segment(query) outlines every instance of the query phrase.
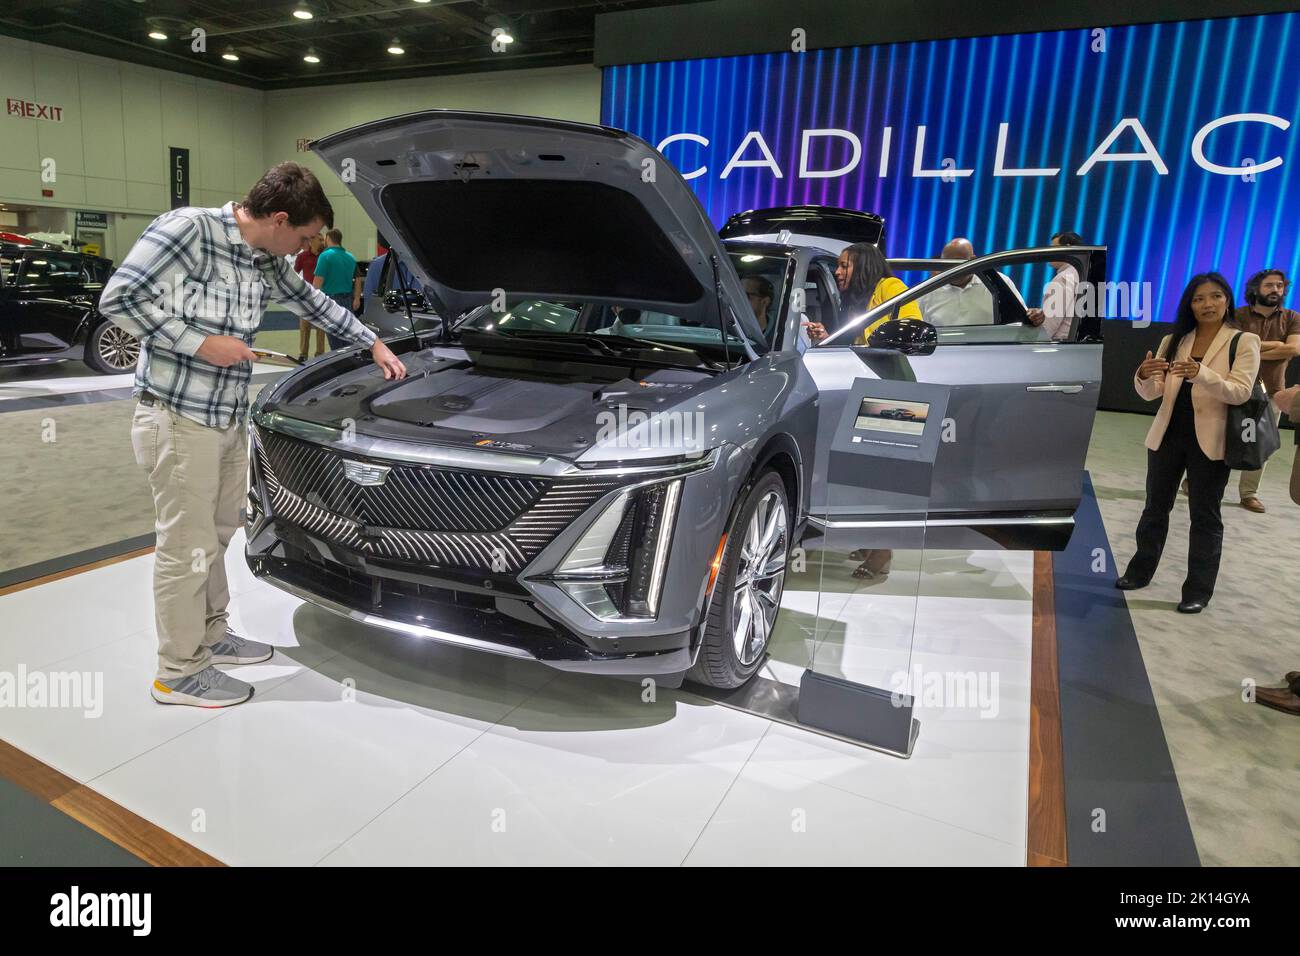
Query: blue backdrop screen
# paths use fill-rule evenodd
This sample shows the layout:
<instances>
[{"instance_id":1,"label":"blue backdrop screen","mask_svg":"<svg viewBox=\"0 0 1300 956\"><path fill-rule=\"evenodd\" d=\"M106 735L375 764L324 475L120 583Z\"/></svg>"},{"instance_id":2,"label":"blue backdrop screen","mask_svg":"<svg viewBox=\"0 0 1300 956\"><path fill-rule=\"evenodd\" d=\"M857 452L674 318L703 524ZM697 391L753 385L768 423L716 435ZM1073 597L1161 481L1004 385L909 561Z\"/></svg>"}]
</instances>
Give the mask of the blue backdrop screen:
<instances>
[{"instance_id":1,"label":"blue backdrop screen","mask_svg":"<svg viewBox=\"0 0 1300 956\"><path fill-rule=\"evenodd\" d=\"M1054 232L1069 229L1110 248L1108 276L1113 281L1150 282L1155 301L1145 318L1168 322L1184 282L1196 272L1217 268L1233 283L1240 304L1245 278L1259 267L1281 267L1295 277L1300 260L1300 174L1296 145L1300 137L1300 14L1277 15L606 67L602 101L602 122L634 132L656 146L689 180L716 224L744 209L801 203L844 206L883 214L890 256L935 256L950 237L968 236L979 254L1047 243Z\"/></svg>"}]
</instances>

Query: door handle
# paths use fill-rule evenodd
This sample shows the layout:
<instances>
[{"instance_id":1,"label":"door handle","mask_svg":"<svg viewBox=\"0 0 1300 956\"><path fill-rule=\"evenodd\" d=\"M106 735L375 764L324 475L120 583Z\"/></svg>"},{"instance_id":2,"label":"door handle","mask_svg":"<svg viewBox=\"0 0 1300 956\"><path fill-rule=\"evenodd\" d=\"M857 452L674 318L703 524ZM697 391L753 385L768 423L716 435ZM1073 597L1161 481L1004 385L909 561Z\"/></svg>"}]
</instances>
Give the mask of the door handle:
<instances>
[{"instance_id":1,"label":"door handle","mask_svg":"<svg viewBox=\"0 0 1300 956\"><path fill-rule=\"evenodd\" d=\"M1050 385L1026 386L1026 392L1056 392L1068 394L1076 394L1082 391L1084 385L1078 384L1071 385Z\"/></svg>"}]
</instances>

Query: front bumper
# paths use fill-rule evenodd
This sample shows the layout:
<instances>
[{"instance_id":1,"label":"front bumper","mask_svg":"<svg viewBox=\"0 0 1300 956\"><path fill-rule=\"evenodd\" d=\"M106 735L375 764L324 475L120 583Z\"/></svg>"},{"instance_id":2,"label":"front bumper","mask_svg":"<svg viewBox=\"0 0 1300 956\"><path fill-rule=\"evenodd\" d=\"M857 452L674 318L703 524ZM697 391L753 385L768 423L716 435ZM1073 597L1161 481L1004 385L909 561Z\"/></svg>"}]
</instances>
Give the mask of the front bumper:
<instances>
[{"instance_id":1,"label":"front bumper","mask_svg":"<svg viewBox=\"0 0 1300 956\"><path fill-rule=\"evenodd\" d=\"M324 483L325 495L293 493L283 482L290 469L320 475L311 463L312 450L303 444L273 466L262 446L265 432L254 433L246 554L252 573L305 600L355 620L419 638L545 663L558 669L624 676L681 675L691 667L702 631L699 599L677 600L656 619L629 623L592 620L538 568L550 568L613 493L635 479L576 479L523 489L541 498L514 500L515 491L486 474L479 490L463 476L447 487L410 486L411 475L394 472L387 480L397 493L415 487L410 510L395 500L369 498L370 509L384 509L393 522L422 518L440 530L412 531L366 525L324 507L333 501L346 510L350 504ZM508 499L519 516L500 515L482 526L448 533L447 526L480 519ZM704 568L708 561L693 552L695 544L676 556Z\"/></svg>"},{"instance_id":2,"label":"front bumper","mask_svg":"<svg viewBox=\"0 0 1300 956\"><path fill-rule=\"evenodd\" d=\"M602 650L591 646L591 640L545 616L527 597L496 593L487 586L477 588L396 568L375 566L363 556L340 553L335 546L307 535L299 529L271 520L263 523L247 548L248 565L256 576L304 600L353 620L420 639L427 639L494 654L538 661L562 670L624 676L680 675L690 668L699 642L690 630L647 638L636 638L636 650L624 650L604 640Z\"/></svg>"}]
</instances>

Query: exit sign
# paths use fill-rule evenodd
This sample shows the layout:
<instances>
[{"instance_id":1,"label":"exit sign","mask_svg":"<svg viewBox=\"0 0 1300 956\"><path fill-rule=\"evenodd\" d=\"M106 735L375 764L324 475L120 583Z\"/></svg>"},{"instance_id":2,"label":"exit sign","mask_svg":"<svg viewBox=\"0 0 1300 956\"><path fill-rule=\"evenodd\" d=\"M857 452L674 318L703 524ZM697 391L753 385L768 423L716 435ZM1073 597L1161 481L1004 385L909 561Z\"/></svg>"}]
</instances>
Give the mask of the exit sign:
<instances>
[{"instance_id":1,"label":"exit sign","mask_svg":"<svg viewBox=\"0 0 1300 956\"><path fill-rule=\"evenodd\" d=\"M56 122L63 122L63 106L40 103L11 97L6 100L6 115Z\"/></svg>"}]
</instances>

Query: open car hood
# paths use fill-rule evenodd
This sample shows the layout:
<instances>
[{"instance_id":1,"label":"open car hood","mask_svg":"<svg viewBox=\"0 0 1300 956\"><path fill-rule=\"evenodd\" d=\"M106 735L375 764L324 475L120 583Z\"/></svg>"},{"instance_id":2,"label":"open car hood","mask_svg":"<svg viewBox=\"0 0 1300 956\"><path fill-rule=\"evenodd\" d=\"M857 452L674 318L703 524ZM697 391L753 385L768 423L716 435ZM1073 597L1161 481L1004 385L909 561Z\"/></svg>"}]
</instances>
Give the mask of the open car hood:
<instances>
[{"instance_id":1,"label":"open car hood","mask_svg":"<svg viewBox=\"0 0 1300 956\"><path fill-rule=\"evenodd\" d=\"M539 118L433 109L369 123L315 140L310 147L337 173L422 282L442 314L454 315L492 300L497 289L510 298L562 298L633 306L674 314L701 324L717 325L717 288L757 352L767 347L735 271L709 219L688 185L665 158L637 136L604 127Z\"/></svg>"}]
</instances>

